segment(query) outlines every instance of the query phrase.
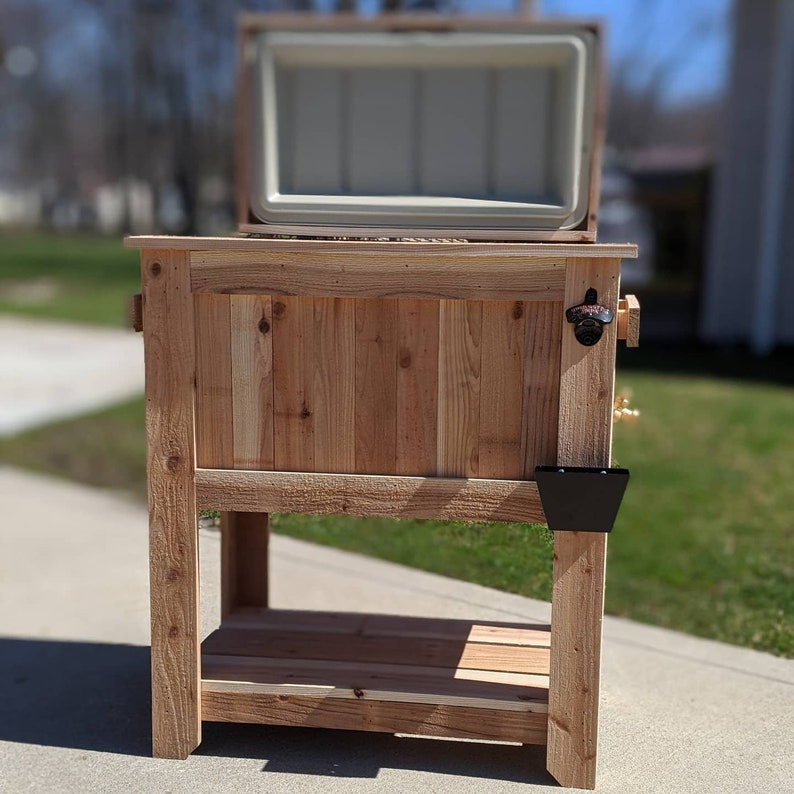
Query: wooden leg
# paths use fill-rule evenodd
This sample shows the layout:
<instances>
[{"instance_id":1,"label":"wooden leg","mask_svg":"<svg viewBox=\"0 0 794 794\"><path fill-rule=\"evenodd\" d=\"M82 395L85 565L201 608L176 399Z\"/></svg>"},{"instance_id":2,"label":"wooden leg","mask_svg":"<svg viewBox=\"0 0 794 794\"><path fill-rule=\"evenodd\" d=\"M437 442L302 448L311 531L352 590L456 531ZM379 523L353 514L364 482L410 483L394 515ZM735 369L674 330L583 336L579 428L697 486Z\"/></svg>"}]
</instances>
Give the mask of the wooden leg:
<instances>
[{"instance_id":1,"label":"wooden leg","mask_svg":"<svg viewBox=\"0 0 794 794\"><path fill-rule=\"evenodd\" d=\"M606 535L598 533L556 532L554 544L553 583L547 764L548 771L562 786L593 789L595 785L602 628L606 546Z\"/></svg>"},{"instance_id":2,"label":"wooden leg","mask_svg":"<svg viewBox=\"0 0 794 794\"><path fill-rule=\"evenodd\" d=\"M221 514L222 543L221 548L221 608L222 618L233 612L236 607L246 606L267 607L269 603L268 555L269 551L269 517L267 513L225 512Z\"/></svg>"},{"instance_id":3,"label":"wooden leg","mask_svg":"<svg viewBox=\"0 0 794 794\"><path fill-rule=\"evenodd\" d=\"M606 545L606 534L563 531L555 533L554 548L547 763L549 771L563 787L595 788ZM613 377L618 324L607 325L599 344L589 347L579 345L569 324L561 317L562 326L557 464L569 466L608 466L610 458L613 402ZM597 289L599 302L616 312L619 290L620 260L592 260L571 257L566 262L566 287L564 304L566 308L580 303L588 288Z\"/></svg>"},{"instance_id":4,"label":"wooden leg","mask_svg":"<svg viewBox=\"0 0 794 794\"><path fill-rule=\"evenodd\" d=\"M155 757L186 758L201 741L200 688L200 635L198 541L194 474L195 470L193 424L194 339L192 296L190 290L188 253L149 251L142 258L146 383L147 466L149 491L152 709L152 744Z\"/></svg>"}]
</instances>

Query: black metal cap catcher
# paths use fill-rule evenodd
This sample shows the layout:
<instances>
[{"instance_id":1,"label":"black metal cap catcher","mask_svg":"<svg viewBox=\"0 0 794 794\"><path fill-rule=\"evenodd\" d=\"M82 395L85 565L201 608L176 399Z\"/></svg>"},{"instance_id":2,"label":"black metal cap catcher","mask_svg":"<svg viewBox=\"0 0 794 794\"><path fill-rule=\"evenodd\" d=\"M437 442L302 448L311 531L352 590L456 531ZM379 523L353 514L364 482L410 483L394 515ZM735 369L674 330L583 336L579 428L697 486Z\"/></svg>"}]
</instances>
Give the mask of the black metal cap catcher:
<instances>
[{"instance_id":1,"label":"black metal cap catcher","mask_svg":"<svg viewBox=\"0 0 794 794\"><path fill-rule=\"evenodd\" d=\"M538 466L534 471L544 511L549 528L554 531L576 531L610 533L612 529L630 476L629 470L618 468L551 466Z\"/></svg>"}]
</instances>

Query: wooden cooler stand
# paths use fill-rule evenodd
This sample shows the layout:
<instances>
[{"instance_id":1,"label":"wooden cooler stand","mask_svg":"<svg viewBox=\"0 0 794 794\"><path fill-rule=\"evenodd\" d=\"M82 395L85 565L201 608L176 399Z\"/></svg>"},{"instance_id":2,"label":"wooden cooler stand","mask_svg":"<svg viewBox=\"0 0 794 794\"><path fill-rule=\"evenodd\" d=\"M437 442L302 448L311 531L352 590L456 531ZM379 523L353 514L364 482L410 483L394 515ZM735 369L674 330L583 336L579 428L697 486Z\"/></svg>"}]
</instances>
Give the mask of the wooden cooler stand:
<instances>
[{"instance_id":1,"label":"wooden cooler stand","mask_svg":"<svg viewBox=\"0 0 794 794\"><path fill-rule=\"evenodd\" d=\"M285 512L489 521L543 522L544 514L534 476L535 465L608 467L610 462L616 340L636 341L638 315L618 299L620 259L637 256L634 245L531 243L473 243L138 237L125 242L141 251L146 376L151 592L153 755L185 759L200 742L202 720L309 726L546 744L548 770L561 785L592 788L595 781L606 534L574 531L554 532L552 624L544 626L268 609L268 513ZM200 642L197 509L222 510L222 626ZM616 317L594 347L577 342L564 310L582 302L589 287Z\"/></svg>"}]
</instances>

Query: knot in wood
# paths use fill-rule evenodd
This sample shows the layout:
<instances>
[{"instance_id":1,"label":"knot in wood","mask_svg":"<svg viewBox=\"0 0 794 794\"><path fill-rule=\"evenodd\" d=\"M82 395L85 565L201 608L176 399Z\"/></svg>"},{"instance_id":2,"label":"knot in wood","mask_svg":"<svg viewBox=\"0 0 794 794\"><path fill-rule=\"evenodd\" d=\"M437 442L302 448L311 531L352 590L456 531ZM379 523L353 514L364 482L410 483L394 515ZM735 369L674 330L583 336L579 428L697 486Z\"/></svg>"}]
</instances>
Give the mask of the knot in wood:
<instances>
[{"instance_id":1,"label":"knot in wood","mask_svg":"<svg viewBox=\"0 0 794 794\"><path fill-rule=\"evenodd\" d=\"M524 305L520 302L515 302L512 313L512 317L516 320L520 320L524 315Z\"/></svg>"},{"instance_id":2,"label":"knot in wood","mask_svg":"<svg viewBox=\"0 0 794 794\"><path fill-rule=\"evenodd\" d=\"M158 262L153 262L150 266L149 271L151 276L156 277L160 275L162 271L162 265Z\"/></svg>"},{"instance_id":3,"label":"knot in wood","mask_svg":"<svg viewBox=\"0 0 794 794\"><path fill-rule=\"evenodd\" d=\"M411 364L411 356L410 351L406 349L401 349L399 357L399 366L402 368L409 368Z\"/></svg>"},{"instance_id":4,"label":"knot in wood","mask_svg":"<svg viewBox=\"0 0 794 794\"><path fill-rule=\"evenodd\" d=\"M181 460L179 455L172 454L167 457L166 462L166 467L169 472L175 472L179 467Z\"/></svg>"},{"instance_id":5,"label":"knot in wood","mask_svg":"<svg viewBox=\"0 0 794 794\"><path fill-rule=\"evenodd\" d=\"M286 312L286 305L282 302L278 301L273 304L273 316L278 319L283 318Z\"/></svg>"},{"instance_id":6,"label":"knot in wood","mask_svg":"<svg viewBox=\"0 0 794 794\"><path fill-rule=\"evenodd\" d=\"M258 324L258 329L262 334L266 334L270 331L270 326L266 319L262 318Z\"/></svg>"}]
</instances>

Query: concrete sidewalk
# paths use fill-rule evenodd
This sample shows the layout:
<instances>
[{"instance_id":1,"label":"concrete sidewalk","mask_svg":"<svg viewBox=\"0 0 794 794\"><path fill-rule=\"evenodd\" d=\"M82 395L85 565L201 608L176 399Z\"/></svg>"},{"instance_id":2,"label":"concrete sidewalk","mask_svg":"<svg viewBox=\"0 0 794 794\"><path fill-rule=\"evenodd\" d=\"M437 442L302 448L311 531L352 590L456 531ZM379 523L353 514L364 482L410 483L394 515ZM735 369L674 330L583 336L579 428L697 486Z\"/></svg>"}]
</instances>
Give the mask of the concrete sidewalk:
<instances>
[{"instance_id":1,"label":"concrete sidewalk","mask_svg":"<svg viewBox=\"0 0 794 794\"><path fill-rule=\"evenodd\" d=\"M99 409L143 393L144 379L142 336L129 330L27 319L21 317L0 315L0 437L11 436L37 425Z\"/></svg>"},{"instance_id":2,"label":"concrete sidewalk","mask_svg":"<svg viewBox=\"0 0 794 794\"><path fill-rule=\"evenodd\" d=\"M308 729L206 724L202 746L184 763L149 758L147 520L144 508L101 491L0 467L0 501L4 508L0 537L0 791L17 792L371 792L547 792L556 786L544 770L544 749ZM794 791L794 663L774 657L608 617L605 626L598 792L742 793ZM548 604L277 536L273 543L273 606L371 611L486 619L548 621ZM209 631L218 620L218 533L201 531L204 630Z\"/></svg>"}]
</instances>

